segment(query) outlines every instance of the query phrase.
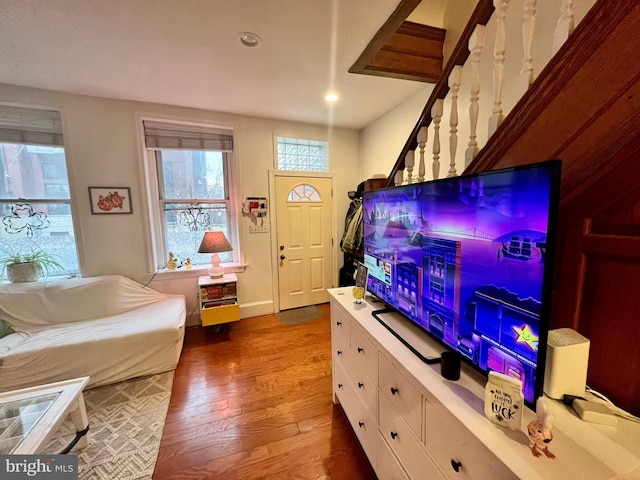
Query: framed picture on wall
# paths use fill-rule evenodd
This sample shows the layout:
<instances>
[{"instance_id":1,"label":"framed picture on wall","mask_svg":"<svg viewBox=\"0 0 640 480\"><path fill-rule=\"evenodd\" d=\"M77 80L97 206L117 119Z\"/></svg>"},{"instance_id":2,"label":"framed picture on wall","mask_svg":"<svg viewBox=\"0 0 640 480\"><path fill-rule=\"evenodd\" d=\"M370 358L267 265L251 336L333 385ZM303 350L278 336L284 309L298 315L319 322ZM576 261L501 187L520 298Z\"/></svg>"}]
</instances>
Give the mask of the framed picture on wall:
<instances>
[{"instance_id":1,"label":"framed picture on wall","mask_svg":"<svg viewBox=\"0 0 640 480\"><path fill-rule=\"evenodd\" d=\"M89 187L89 190L92 214L132 214L131 194L129 187Z\"/></svg>"}]
</instances>

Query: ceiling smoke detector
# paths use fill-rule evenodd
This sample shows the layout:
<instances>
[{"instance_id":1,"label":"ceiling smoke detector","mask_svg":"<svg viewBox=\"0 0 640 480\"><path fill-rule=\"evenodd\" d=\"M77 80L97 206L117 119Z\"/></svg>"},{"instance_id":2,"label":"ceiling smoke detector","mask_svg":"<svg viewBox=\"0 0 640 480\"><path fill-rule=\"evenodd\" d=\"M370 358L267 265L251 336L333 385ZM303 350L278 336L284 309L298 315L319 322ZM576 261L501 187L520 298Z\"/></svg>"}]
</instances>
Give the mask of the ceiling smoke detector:
<instances>
[{"instance_id":1,"label":"ceiling smoke detector","mask_svg":"<svg viewBox=\"0 0 640 480\"><path fill-rule=\"evenodd\" d=\"M250 47L251 48L259 46L261 42L261 38L256 34L249 32L242 32L237 34L237 37L242 45L246 47Z\"/></svg>"}]
</instances>

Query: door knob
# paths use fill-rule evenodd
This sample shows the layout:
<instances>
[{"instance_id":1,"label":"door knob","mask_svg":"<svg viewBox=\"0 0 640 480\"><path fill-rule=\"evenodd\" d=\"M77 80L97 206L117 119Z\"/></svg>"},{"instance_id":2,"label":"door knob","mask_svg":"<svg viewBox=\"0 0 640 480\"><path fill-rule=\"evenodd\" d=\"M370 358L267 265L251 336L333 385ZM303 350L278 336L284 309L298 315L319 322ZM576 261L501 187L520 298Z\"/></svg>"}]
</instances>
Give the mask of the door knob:
<instances>
[{"instance_id":1,"label":"door knob","mask_svg":"<svg viewBox=\"0 0 640 480\"><path fill-rule=\"evenodd\" d=\"M280 245L279 248L281 251L284 250L285 246L284 245Z\"/></svg>"},{"instance_id":2,"label":"door knob","mask_svg":"<svg viewBox=\"0 0 640 480\"><path fill-rule=\"evenodd\" d=\"M280 260L284 260L286 258L285 255L280 255Z\"/></svg>"}]
</instances>

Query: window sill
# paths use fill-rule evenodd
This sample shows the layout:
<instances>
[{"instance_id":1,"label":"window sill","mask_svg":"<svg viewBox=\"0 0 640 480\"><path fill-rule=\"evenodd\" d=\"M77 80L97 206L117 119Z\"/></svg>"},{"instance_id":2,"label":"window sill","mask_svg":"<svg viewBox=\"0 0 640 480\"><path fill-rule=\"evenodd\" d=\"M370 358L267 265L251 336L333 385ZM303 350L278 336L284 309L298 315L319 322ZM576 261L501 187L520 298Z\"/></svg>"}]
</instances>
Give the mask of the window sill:
<instances>
[{"instance_id":1,"label":"window sill","mask_svg":"<svg viewBox=\"0 0 640 480\"><path fill-rule=\"evenodd\" d=\"M160 279L164 280L173 279L196 277L208 274L209 265L198 265L193 267L190 269L186 269L183 267L172 270L164 269L156 271L154 274L155 279ZM233 263L223 265L225 273L243 273L246 269L247 264Z\"/></svg>"}]
</instances>

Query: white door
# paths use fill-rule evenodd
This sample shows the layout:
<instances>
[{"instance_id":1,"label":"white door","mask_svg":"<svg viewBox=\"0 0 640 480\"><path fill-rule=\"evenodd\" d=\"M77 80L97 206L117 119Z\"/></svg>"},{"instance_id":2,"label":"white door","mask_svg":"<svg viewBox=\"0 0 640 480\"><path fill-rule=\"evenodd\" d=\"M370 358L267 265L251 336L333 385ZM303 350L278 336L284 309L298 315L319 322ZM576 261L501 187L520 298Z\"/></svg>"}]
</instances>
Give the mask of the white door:
<instances>
[{"instance_id":1,"label":"white door","mask_svg":"<svg viewBox=\"0 0 640 480\"><path fill-rule=\"evenodd\" d=\"M276 176L275 181L278 272L279 306L281 310L328 302L329 298L326 289L332 287L333 269L332 225L332 178L325 178L290 176Z\"/></svg>"}]
</instances>

